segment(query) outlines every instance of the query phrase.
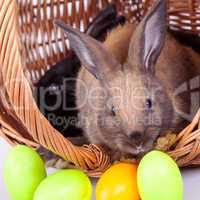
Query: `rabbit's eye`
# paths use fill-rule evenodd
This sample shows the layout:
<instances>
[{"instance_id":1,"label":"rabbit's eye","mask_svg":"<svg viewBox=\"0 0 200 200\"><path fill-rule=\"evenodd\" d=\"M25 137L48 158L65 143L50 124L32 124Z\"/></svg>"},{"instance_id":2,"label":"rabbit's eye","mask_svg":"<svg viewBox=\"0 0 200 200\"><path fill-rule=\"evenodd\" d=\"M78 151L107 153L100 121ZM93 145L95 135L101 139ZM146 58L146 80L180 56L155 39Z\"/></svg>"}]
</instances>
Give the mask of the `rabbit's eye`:
<instances>
[{"instance_id":1,"label":"rabbit's eye","mask_svg":"<svg viewBox=\"0 0 200 200\"><path fill-rule=\"evenodd\" d=\"M147 109L151 109L153 105L152 100L149 98L147 98L146 101L146 105Z\"/></svg>"},{"instance_id":2,"label":"rabbit's eye","mask_svg":"<svg viewBox=\"0 0 200 200\"><path fill-rule=\"evenodd\" d=\"M111 114L114 116L116 116L117 109L113 106L112 106L111 110Z\"/></svg>"}]
</instances>

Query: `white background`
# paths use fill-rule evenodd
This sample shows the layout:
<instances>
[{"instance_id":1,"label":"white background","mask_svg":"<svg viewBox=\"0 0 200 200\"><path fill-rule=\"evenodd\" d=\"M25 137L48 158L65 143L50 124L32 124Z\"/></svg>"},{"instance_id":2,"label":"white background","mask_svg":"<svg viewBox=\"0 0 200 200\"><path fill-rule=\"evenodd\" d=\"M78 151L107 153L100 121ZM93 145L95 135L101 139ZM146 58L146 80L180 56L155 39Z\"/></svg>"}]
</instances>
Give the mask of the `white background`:
<instances>
[{"instance_id":1,"label":"white background","mask_svg":"<svg viewBox=\"0 0 200 200\"><path fill-rule=\"evenodd\" d=\"M199 200L200 198L200 168L198 169L190 169L184 170L182 174L183 174L185 187L185 191L184 200ZM4 186L2 173L3 169L3 163L5 158L8 153L10 148L8 144L4 141L1 138L0 141L0 200L11 200L8 195L6 191L5 184ZM50 172L51 172L51 170L47 170ZM93 199L94 200L95 200L94 196ZM94 185L94 180L93 183Z\"/></svg>"}]
</instances>

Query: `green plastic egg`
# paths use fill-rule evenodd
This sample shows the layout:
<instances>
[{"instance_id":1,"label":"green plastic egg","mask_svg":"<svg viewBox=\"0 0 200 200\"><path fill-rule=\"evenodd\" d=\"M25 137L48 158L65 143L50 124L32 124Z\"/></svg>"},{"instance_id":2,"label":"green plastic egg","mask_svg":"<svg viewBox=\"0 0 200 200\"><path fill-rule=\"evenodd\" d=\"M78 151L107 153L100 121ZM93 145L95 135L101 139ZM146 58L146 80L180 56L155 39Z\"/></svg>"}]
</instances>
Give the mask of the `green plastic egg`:
<instances>
[{"instance_id":1,"label":"green plastic egg","mask_svg":"<svg viewBox=\"0 0 200 200\"><path fill-rule=\"evenodd\" d=\"M46 172L44 163L38 154L33 150L32 149L22 145L18 145L11 150L5 162L4 169L4 181L10 196L12 200L33 200L33 196L35 191L37 187L40 183L46 176Z\"/></svg>"},{"instance_id":2,"label":"green plastic egg","mask_svg":"<svg viewBox=\"0 0 200 200\"><path fill-rule=\"evenodd\" d=\"M142 199L143 200L182 200L183 198L183 182L181 174L179 169L177 165L172 159L171 157L164 153L159 151L153 151L144 156L139 165L137 177L139 192Z\"/></svg>"},{"instance_id":3,"label":"green plastic egg","mask_svg":"<svg viewBox=\"0 0 200 200\"><path fill-rule=\"evenodd\" d=\"M34 200L91 200L92 192L92 187L91 183L89 179L84 173L79 170L75 170L71 169L73 170L61 170L49 176L44 180L41 183L37 189L34 196Z\"/></svg>"}]
</instances>

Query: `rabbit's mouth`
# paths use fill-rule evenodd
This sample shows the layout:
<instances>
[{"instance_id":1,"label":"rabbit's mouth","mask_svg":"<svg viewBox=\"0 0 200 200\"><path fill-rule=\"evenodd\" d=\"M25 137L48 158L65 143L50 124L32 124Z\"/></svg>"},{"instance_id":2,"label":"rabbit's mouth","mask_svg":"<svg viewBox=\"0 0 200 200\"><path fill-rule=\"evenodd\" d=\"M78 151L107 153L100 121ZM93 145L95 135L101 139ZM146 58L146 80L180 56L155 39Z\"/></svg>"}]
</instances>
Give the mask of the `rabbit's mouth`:
<instances>
[{"instance_id":1,"label":"rabbit's mouth","mask_svg":"<svg viewBox=\"0 0 200 200\"><path fill-rule=\"evenodd\" d=\"M130 154L137 158L140 158L148 152L154 149L154 145L160 135L161 132L162 134L162 127L148 127L143 134L143 135L140 142L136 141L137 139L137 138L132 139L128 138L121 143L124 143L120 145L122 151L128 154Z\"/></svg>"},{"instance_id":2,"label":"rabbit's mouth","mask_svg":"<svg viewBox=\"0 0 200 200\"><path fill-rule=\"evenodd\" d=\"M129 155L129 157L138 158L136 159L140 158L148 152L152 150L154 147L154 141L150 140L146 142L143 142L143 143L139 145L135 145L135 143L130 141L128 142L129 141L124 141L120 143L117 144L118 147L121 152L126 155Z\"/></svg>"}]
</instances>

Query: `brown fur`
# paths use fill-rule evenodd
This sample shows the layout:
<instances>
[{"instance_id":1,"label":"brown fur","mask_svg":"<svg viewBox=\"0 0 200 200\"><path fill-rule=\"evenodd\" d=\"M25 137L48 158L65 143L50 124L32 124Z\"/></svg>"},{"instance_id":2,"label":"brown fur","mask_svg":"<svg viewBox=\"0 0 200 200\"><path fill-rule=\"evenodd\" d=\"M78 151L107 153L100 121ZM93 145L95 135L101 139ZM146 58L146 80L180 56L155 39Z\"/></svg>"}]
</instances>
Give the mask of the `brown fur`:
<instances>
[{"instance_id":1,"label":"brown fur","mask_svg":"<svg viewBox=\"0 0 200 200\"><path fill-rule=\"evenodd\" d=\"M192 115L188 115L191 111L195 112L194 98L191 102L191 96L186 87L179 87L183 84L187 86L190 80L199 74L200 70L200 56L191 49L180 43L166 31L166 13L167 7L166 0L157 0L157 1L144 19L137 27L133 24L127 24L123 27L119 27L108 35L106 42L102 44L62 23L60 25L68 34L71 46L75 51L79 57L83 66L78 76L76 93L77 101L77 106L80 112L80 124L90 142L101 145L110 150L113 160L122 155L140 156L152 149L157 138L168 129L175 131L179 131L190 120Z\"/></svg>"},{"instance_id":2,"label":"brown fur","mask_svg":"<svg viewBox=\"0 0 200 200\"><path fill-rule=\"evenodd\" d=\"M85 106L81 106L86 98L85 96L86 94L80 83L82 82L85 84L85 89L86 87L88 92L89 91L93 90L93 88L101 88L100 82L85 68L83 66L81 70L79 73L78 80L80 80L81 82L78 81L77 88L76 87L77 106L80 110L81 120L84 120L81 122L89 125L83 128L85 128L85 133L91 141L92 142L98 144L100 140L101 136L100 130L98 130L98 125L94 123L90 123L91 120L97 123L98 113L94 112L94 111L89 102L83 105ZM124 63L127 58L128 51L131 37L136 26L136 25L131 24L127 24L122 27L123 26L120 26L110 33L110 35L109 33L105 42L105 45L109 52L122 64ZM97 101L92 102L93 106L97 108L101 107L101 102ZM99 94L94 94L98 97ZM118 40L115 39L118 38Z\"/></svg>"},{"instance_id":3,"label":"brown fur","mask_svg":"<svg viewBox=\"0 0 200 200\"><path fill-rule=\"evenodd\" d=\"M164 87L164 90L169 101L172 105L172 107L177 108L182 111L188 113L190 108L190 101L189 94L184 94L174 98L173 94L174 90L180 86L181 84L199 74L200 70L200 56L194 52L191 48L188 48L179 43L169 34L167 34L165 45L156 65L156 75ZM105 130L99 127L99 112L93 110L93 108L88 104L86 104L80 108L80 117L86 120L87 127L86 125L83 130L92 143L100 144L108 147L112 149L122 149L125 153L129 152L128 140L120 133L119 126L112 125L112 120L109 121L110 130ZM128 49L130 42L130 37L135 29L135 25L128 24L113 31L108 37L105 43L105 45L108 49L119 62L123 64L126 61L128 53ZM162 114L166 115L165 121L172 120L171 127L166 126L166 129L171 128L171 130L178 132L184 127L187 122L184 120L173 110ZM86 88L90 91L96 87L101 87L100 82L83 67L78 77L86 84ZM119 111L118 115L122 120L133 115L140 116L141 113L130 107L136 102L132 102L132 104L129 103L127 107L122 107ZM119 73L117 77L113 81L111 86L121 88L124 93L117 95L127 97L132 90L126 91L126 85L121 81L120 81L124 75ZM131 73L129 80L126 82L137 82L139 76L141 78L141 72L137 72L137 67L127 71L127 74ZM77 106L81 105L86 95L78 83L77 88ZM97 97L93 103L94 107L101 107L104 100L99 101ZM136 128L134 123L131 125L125 125L127 129L133 130ZM134 59L129 65L135 65ZM105 122L107 114L103 115ZM164 101L164 107L168 105ZM100 93L95 95L100 97ZM141 85L145 83L137 83ZM135 89L136 84L133 85ZM139 126L138 129L142 130ZM113 146L114 143L117 146ZM116 141L112 143L111 141ZM164 132L165 128L162 131Z\"/></svg>"}]
</instances>

